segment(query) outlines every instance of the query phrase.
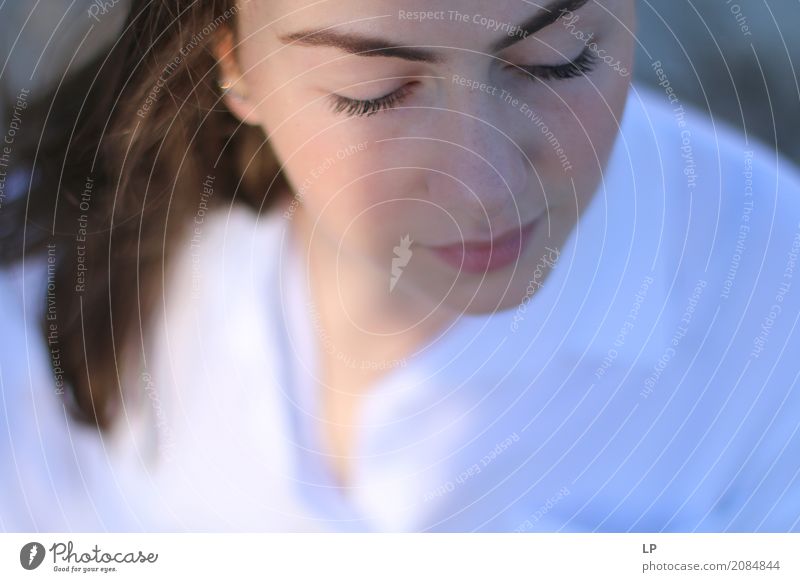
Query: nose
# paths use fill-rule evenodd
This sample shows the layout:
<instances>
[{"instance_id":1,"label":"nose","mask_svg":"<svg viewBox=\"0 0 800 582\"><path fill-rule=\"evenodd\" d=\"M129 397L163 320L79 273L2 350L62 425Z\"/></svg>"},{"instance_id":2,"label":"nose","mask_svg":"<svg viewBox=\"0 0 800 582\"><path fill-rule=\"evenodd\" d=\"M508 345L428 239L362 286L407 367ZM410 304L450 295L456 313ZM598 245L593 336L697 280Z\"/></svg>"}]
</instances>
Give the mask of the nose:
<instances>
[{"instance_id":1,"label":"nose","mask_svg":"<svg viewBox=\"0 0 800 582\"><path fill-rule=\"evenodd\" d=\"M522 200L528 181L530 162L527 161L521 145L515 142L503 119L498 97L485 94L472 93L460 88L466 94L453 99L452 106L436 115L436 120L431 126L433 143L431 165L436 171L429 173L428 185L432 199L443 205L457 217L463 218L466 227L474 233L487 233L491 224L491 230L506 230L518 226L520 219L527 218Z\"/></svg>"}]
</instances>

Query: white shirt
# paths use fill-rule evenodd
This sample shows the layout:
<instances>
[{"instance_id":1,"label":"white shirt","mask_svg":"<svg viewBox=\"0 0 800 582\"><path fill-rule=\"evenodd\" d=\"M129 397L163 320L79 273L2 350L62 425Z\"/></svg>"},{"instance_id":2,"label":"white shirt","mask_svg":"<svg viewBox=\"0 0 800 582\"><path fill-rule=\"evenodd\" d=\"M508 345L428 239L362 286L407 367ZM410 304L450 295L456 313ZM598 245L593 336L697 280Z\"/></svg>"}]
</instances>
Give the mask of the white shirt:
<instances>
[{"instance_id":1,"label":"white shirt","mask_svg":"<svg viewBox=\"0 0 800 582\"><path fill-rule=\"evenodd\" d=\"M487 316L463 316L448 331L371 387L359 414L352 486L345 492L335 486L322 451L318 398L313 383L317 329L308 308L304 261L290 243L287 221L279 211L262 217L240 205L203 216L199 249L185 240L150 337L144 374L125 379L127 388L141 395L107 438L70 420L58 396L34 315L42 309L43 262L8 271L0 279L0 391L0 529L14 531L800 531L800 407L799 370L800 272L795 261L800 247L800 177L784 159L688 109L681 119L663 97L634 86L602 185L564 247L549 279L522 306Z\"/></svg>"}]
</instances>

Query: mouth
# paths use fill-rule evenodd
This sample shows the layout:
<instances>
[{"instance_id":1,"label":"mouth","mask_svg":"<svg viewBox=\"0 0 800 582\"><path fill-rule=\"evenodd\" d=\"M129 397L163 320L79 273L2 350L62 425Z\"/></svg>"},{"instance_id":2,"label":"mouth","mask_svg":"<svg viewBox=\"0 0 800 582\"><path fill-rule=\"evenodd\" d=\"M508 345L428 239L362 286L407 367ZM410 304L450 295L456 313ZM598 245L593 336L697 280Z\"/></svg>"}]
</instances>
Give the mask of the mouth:
<instances>
[{"instance_id":1,"label":"mouth","mask_svg":"<svg viewBox=\"0 0 800 582\"><path fill-rule=\"evenodd\" d=\"M534 232L539 219L538 218L525 225L487 241L470 241L449 245L429 247L433 254L455 269L472 273L483 273L500 269L516 261L527 246L527 244Z\"/></svg>"}]
</instances>

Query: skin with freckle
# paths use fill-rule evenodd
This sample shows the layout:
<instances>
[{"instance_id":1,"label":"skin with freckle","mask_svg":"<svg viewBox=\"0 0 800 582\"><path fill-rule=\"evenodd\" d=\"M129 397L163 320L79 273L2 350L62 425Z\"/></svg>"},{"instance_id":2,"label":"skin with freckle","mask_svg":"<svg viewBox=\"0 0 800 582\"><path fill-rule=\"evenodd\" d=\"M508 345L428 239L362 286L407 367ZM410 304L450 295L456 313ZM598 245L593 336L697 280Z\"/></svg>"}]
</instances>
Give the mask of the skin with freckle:
<instances>
[{"instance_id":1,"label":"skin with freckle","mask_svg":"<svg viewBox=\"0 0 800 582\"><path fill-rule=\"evenodd\" d=\"M539 31L524 35L512 28L542 11L535 4L524 2L373 1L307 2L275 0L242 3L236 60L223 53L222 62L247 99L228 99L228 106L243 120L263 127L297 196L292 215L310 248L310 263L331 290L338 290L341 304L355 325L378 334L417 325L438 308L456 313L482 313L515 307L523 300L536 263L564 242L600 183L603 168L615 139L630 78L619 69L631 70L634 11L633 0L591 1ZM525 225L539 219L527 244L507 267L480 273L463 272L443 261L429 247L489 240ZM282 42L290 35L320 29L385 39L394 44L424 49L441 57L437 63L351 54L338 48ZM616 68L596 59L591 71L574 78L536 79L516 67L568 63L585 51L589 34L594 48L613 58ZM380 97L399 90L402 96L392 107L368 116L351 116L333 111L331 94L364 101ZM390 294L391 260L404 237L410 238L410 257ZM502 37L519 36L519 41L495 53L488 50ZM386 313L397 314L398 324L390 324Z\"/></svg>"},{"instance_id":2,"label":"skin with freckle","mask_svg":"<svg viewBox=\"0 0 800 582\"><path fill-rule=\"evenodd\" d=\"M335 2L249 1L240 5L238 38L219 43L217 57L235 92L226 96L227 107L243 121L263 128L293 191L284 214L303 253L319 323L338 350L361 361L401 360L415 351L462 313L479 314L514 308L527 298L534 271L538 285L546 281L553 259L596 191L617 133L631 76L634 0L568 1L545 3L552 11L527 2L344 0ZM381 371L353 369L322 352L318 379L327 439L338 481L345 484L361 394L382 375ZM478 242L491 242L490 249L475 247Z\"/></svg>"}]
</instances>

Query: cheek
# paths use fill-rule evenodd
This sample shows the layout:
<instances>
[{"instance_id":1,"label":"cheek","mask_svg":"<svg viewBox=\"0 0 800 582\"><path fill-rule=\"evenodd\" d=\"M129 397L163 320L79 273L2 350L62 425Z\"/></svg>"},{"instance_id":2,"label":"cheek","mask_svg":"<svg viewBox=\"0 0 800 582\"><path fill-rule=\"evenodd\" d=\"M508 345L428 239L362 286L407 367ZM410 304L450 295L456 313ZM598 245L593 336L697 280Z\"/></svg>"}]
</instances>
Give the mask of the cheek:
<instances>
[{"instance_id":1,"label":"cheek","mask_svg":"<svg viewBox=\"0 0 800 582\"><path fill-rule=\"evenodd\" d=\"M422 212L432 214L427 206L423 209L425 195L418 171L403 169L404 166L419 165L419 161L406 145L382 142L391 131L368 120L331 115L321 104L313 104L304 108L299 95L292 95L288 89L277 91L261 109L261 123L296 198L312 221L325 232L328 238L349 245L358 243L367 252L381 245L381 240L395 241L399 233L417 235L409 227Z\"/></svg>"},{"instance_id":2,"label":"cheek","mask_svg":"<svg viewBox=\"0 0 800 582\"><path fill-rule=\"evenodd\" d=\"M622 115L628 87L628 80L614 72L600 69L592 76L592 83L583 83L573 91L563 91L548 104L547 118L552 124L552 133L564 150L565 156L559 157L553 144L539 135L531 159L538 158L542 164L537 170L548 193L562 197L561 201L574 207L576 193L580 203L585 203L596 190L618 133L618 125Z\"/></svg>"},{"instance_id":3,"label":"cheek","mask_svg":"<svg viewBox=\"0 0 800 582\"><path fill-rule=\"evenodd\" d=\"M601 177L619 133L619 126L623 114L629 83L628 79L610 72L605 75L608 79L605 85L599 85L603 93L587 95L581 117L585 132L581 131L580 146L582 150L582 155L588 160L589 188L593 191Z\"/></svg>"},{"instance_id":4,"label":"cheek","mask_svg":"<svg viewBox=\"0 0 800 582\"><path fill-rule=\"evenodd\" d=\"M326 233L327 238L347 246L358 245L366 249L380 247L380 240L395 239L395 233L407 228L421 203L408 201L409 192L415 192L413 172L396 168L380 144L368 140L356 141L331 135L316 138L303 144L303 132L297 131L292 139L277 140L273 142L277 154L284 162L283 170L303 210L317 227Z\"/></svg>"},{"instance_id":5,"label":"cheek","mask_svg":"<svg viewBox=\"0 0 800 582\"><path fill-rule=\"evenodd\" d=\"M431 213L423 192L419 188L418 173L413 170L397 168L384 153L377 151L363 153L343 161L331 171L330 178L320 185L320 198L329 201L333 192L339 190L339 194L330 202L320 220L325 222L330 232L347 233L341 243L357 249L360 254L386 256L387 248L397 244L400 237L410 235L412 239L418 240L420 217L425 212ZM370 144L367 148L380 148L380 144ZM318 201L308 201L318 208Z\"/></svg>"}]
</instances>

